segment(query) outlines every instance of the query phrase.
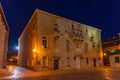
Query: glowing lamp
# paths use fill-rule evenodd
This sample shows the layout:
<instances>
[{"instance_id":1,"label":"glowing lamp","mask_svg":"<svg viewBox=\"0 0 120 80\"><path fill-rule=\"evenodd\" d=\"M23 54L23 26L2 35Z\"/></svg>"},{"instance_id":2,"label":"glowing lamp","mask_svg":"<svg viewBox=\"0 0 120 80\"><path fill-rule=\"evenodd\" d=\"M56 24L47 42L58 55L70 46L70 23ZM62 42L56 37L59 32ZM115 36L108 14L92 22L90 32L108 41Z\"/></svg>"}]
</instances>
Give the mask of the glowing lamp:
<instances>
[{"instance_id":1,"label":"glowing lamp","mask_svg":"<svg viewBox=\"0 0 120 80\"><path fill-rule=\"evenodd\" d=\"M18 46L14 48L17 50L20 48Z\"/></svg>"},{"instance_id":2,"label":"glowing lamp","mask_svg":"<svg viewBox=\"0 0 120 80\"><path fill-rule=\"evenodd\" d=\"M33 52L36 52L36 49L33 49Z\"/></svg>"},{"instance_id":3,"label":"glowing lamp","mask_svg":"<svg viewBox=\"0 0 120 80\"><path fill-rule=\"evenodd\" d=\"M102 54L105 56L106 56L106 53Z\"/></svg>"}]
</instances>

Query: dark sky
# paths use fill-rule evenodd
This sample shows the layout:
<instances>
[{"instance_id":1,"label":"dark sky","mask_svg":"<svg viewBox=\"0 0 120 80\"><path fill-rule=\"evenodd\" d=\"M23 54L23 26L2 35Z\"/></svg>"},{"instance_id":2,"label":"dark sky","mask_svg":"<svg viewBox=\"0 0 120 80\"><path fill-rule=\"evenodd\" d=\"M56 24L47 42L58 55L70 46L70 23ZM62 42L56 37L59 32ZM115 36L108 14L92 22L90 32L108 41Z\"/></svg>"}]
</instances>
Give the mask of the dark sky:
<instances>
[{"instance_id":1,"label":"dark sky","mask_svg":"<svg viewBox=\"0 0 120 80\"><path fill-rule=\"evenodd\" d=\"M77 21L81 23L83 23L94 27L99 28L102 30L102 39L106 39L109 37L111 37L117 35L118 32L120 32L120 0L0 0L0 1L2 4L7 21L10 28L9 42L9 46L13 46L17 45L17 41L19 37L26 25L33 13L36 8L52 13L63 17Z\"/></svg>"}]
</instances>

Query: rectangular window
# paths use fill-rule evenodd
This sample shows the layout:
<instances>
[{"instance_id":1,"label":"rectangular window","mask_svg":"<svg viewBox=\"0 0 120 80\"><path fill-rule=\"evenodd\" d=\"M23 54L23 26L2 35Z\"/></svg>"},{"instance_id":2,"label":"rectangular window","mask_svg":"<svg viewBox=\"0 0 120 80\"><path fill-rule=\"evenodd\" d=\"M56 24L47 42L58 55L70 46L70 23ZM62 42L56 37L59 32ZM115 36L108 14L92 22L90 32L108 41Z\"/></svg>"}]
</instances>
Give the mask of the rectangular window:
<instances>
[{"instance_id":1,"label":"rectangular window","mask_svg":"<svg viewBox=\"0 0 120 80\"><path fill-rule=\"evenodd\" d=\"M70 41L68 39L66 42L66 51L69 52L70 50Z\"/></svg>"},{"instance_id":2,"label":"rectangular window","mask_svg":"<svg viewBox=\"0 0 120 80\"><path fill-rule=\"evenodd\" d=\"M86 60L86 64L89 65L89 60L87 56Z\"/></svg>"},{"instance_id":3,"label":"rectangular window","mask_svg":"<svg viewBox=\"0 0 120 80\"><path fill-rule=\"evenodd\" d=\"M70 57L67 57L67 66L70 66Z\"/></svg>"},{"instance_id":4,"label":"rectangular window","mask_svg":"<svg viewBox=\"0 0 120 80\"><path fill-rule=\"evenodd\" d=\"M47 48L47 39L48 38L44 37L42 39L42 46L43 48Z\"/></svg>"},{"instance_id":5,"label":"rectangular window","mask_svg":"<svg viewBox=\"0 0 120 80\"><path fill-rule=\"evenodd\" d=\"M44 56L42 58L42 66L48 66L48 57Z\"/></svg>"},{"instance_id":6,"label":"rectangular window","mask_svg":"<svg viewBox=\"0 0 120 80\"><path fill-rule=\"evenodd\" d=\"M120 60L118 56L116 57L115 58L115 62L118 63L120 62Z\"/></svg>"}]
</instances>

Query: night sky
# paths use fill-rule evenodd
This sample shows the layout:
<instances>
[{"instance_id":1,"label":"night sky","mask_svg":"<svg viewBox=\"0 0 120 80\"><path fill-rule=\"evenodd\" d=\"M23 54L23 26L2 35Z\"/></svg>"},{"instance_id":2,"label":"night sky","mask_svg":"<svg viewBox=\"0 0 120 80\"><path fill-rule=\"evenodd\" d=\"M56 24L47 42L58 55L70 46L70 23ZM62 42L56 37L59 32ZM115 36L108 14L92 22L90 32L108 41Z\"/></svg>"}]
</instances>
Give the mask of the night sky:
<instances>
[{"instance_id":1,"label":"night sky","mask_svg":"<svg viewBox=\"0 0 120 80\"><path fill-rule=\"evenodd\" d=\"M102 39L106 39L111 37L117 35L118 32L120 32L120 0L0 0L1 3L3 7L4 12L6 16L7 21L10 28L9 41L9 46L13 46L13 47L17 45L18 39L23 30L28 22L33 13L36 8L52 13L63 17L77 21L81 23L82 23L98 28L102 30Z\"/></svg>"}]
</instances>

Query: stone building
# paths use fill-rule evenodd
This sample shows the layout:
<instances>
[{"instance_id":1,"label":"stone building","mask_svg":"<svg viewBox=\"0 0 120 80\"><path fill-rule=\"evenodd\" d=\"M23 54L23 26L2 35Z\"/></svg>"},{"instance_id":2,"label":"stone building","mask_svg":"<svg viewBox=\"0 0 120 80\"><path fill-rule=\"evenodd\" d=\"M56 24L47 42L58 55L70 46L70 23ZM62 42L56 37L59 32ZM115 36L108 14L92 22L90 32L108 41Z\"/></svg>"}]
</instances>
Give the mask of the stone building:
<instances>
[{"instance_id":1,"label":"stone building","mask_svg":"<svg viewBox=\"0 0 120 80\"><path fill-rule=\"evenodd\" d=\"M120 67L120 33L118 33L118 36L114 36L113 38L106 40L102 42L103 50L103 54L104 54L103 58L104 62L103 60L104 65L110 65L112 67Z\"/></svg>"},{"instance_id":2,"label":"stone building","mask_svg":"<svg viewBox=\"0 0 120 80\"><path fill-rule=\"evenodd\" d=\"M18 64L21 66L29 68L33 68L38 71L44 70L57 69L67 69L84 68L99 67L102 63L102 57L101 38L101 30L78 22L74 21L49 13L36 9L27 25L19 38L19 45L18 58L19 56Z\"/></svg>"},{"instance_id":3,"label":"stone building","mask_svg":"<svg viewBox=\"0 0 120 80\"><path fill-rule=\"evenodd\" d=\"M7 60L6 58L7 58L8 42L8 40L9 28L4 14L1 4L0 5L0 68L4 67Z\"/></svg>"}]
</instances>

